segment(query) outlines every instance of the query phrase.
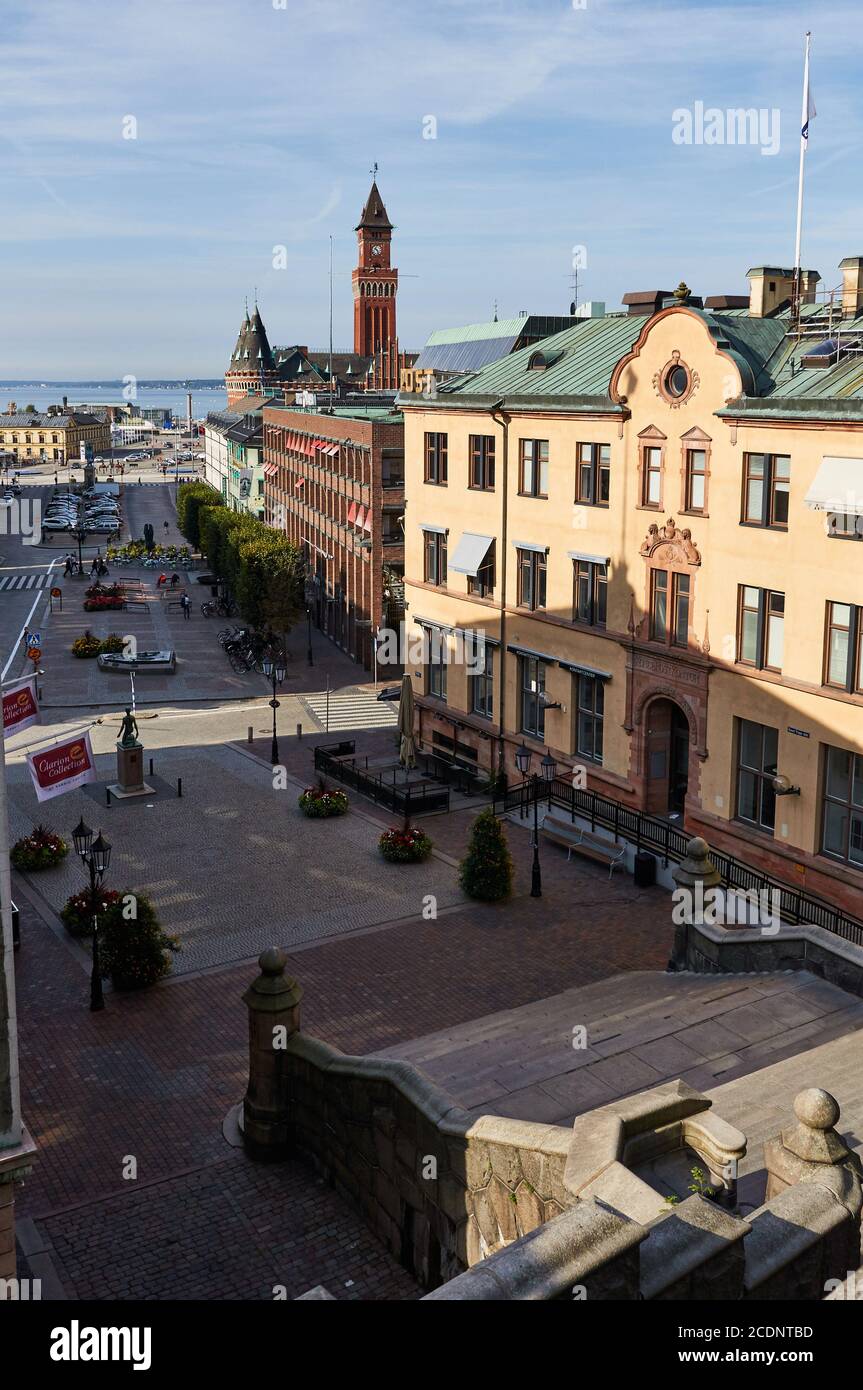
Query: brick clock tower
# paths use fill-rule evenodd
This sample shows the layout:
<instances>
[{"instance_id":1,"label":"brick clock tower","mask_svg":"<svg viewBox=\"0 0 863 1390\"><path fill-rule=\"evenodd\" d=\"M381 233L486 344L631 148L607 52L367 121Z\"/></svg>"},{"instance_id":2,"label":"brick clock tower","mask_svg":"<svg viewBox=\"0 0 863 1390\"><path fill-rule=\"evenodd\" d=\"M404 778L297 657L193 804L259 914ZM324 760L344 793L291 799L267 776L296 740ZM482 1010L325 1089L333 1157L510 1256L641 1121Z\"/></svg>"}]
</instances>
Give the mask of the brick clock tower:
<instances>
[{"instance_id":1,"label":"brick clock tower","mask_svg":"<svg viewBox=\"0 0 863 1390\"><path fill-rule=\"evenodd\" d=\"M354 302L354 353L373 359L373 385L379 389L398 389L399 367L398 342L396 328L396 300L398 285L398 271L391 266L391 242L393 229L377 186L374 180L356 229L358 240L358 264L352 275Z\"/></svg>"}]
</instances>

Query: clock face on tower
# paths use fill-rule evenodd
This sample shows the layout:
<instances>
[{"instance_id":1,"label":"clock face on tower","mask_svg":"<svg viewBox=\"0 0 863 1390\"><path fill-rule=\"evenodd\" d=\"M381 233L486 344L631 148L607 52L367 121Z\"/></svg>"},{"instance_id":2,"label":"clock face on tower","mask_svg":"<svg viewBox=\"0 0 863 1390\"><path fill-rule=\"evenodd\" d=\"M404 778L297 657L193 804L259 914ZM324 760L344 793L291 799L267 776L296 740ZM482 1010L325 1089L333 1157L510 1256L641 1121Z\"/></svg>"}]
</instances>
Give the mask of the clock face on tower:
<instances>
[{"instance_id":1,"label":"clock face on tower","mask_svg":"<svg viewBox=\"0 0 863 1390\"><path fill-rule=\"evenodd\" d=\"M375 244L371 246L372 255L376 257L381 255L382 251L382 246L379 244Z\"/></svg>"}]
</instances>

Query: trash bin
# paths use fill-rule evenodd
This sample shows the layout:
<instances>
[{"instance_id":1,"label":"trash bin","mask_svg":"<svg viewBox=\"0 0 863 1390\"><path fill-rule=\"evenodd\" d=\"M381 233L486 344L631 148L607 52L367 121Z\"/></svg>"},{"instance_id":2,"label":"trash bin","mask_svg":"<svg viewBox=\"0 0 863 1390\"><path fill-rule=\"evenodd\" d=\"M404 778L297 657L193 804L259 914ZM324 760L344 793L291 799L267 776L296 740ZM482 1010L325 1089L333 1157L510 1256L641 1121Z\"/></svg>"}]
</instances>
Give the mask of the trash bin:
<instances>
[{"instance_id":1,"label":"trash bin","mask_svg":"<svg viewBox=\"0 0 863 1390\"><path fill-rule=\"evenodd\" d=\"M633 874L635 887L649 887L655 885L657 860L653 854L642 851L635 854Z\"/></svg>"},{"instance_id":2,"label":"trash bin","mask_svg":"<svg viewBox=\"0 0 863 1390\"><path fill-rule=\"evenodd\" d=\"M11 904L12 922L12 936L14 949L20 948L20 917L19 910L13 901Z\"/></svg>"}]
</instances>

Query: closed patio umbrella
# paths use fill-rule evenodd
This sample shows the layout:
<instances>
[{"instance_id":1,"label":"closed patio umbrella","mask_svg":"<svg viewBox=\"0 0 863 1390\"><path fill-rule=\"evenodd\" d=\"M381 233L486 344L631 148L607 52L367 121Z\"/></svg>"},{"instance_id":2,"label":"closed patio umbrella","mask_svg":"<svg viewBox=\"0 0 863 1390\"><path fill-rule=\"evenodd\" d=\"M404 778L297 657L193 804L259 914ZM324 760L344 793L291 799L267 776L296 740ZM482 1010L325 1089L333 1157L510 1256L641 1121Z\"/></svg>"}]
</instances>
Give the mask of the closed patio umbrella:
<instances>
[{"instance_id":1,"label":"closed patio umbrella","mask_svg":"<svg viewBox=\"0 0 863 1390\"><path fill-rule=\"evenodd\" d=\"M415 748L413 732L414 714L414 699L413 688L410 676L406 673L403 677L399 706L398 721L398 728L400 735L400 744L399 761L407 769L415 766Z\"/></svg>"}]
</instances>

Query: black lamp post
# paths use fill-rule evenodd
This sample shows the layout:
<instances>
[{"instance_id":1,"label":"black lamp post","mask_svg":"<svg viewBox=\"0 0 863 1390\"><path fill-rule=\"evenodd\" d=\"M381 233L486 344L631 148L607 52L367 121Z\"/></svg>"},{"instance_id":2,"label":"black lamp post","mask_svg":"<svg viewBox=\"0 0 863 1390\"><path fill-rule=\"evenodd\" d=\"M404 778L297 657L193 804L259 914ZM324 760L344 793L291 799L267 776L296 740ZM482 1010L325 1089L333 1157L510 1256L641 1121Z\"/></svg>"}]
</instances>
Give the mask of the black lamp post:
<instances>
[{"instance_id":1,"label":"black lamp post","mask_svg":"<svg viewBox=\"0 0 863 1390\"><path fill-rule=\"evenodd\" d=\"M538 808L540 775L534 772L531 776L531 784L534 808L533 858L532 870L531 897L542 897L540 859L539 861ZM516 752L515 757L517 767L522 776L527 778L532 760L532 751L523 743ZM543 779L550 784L556 772L556 762L547 751L541 763Z\"/></svg>"},{"instance_id":2,"label":"black lamp post","mask_svg":"<svg viewBox=\"0 0 863 1390\"><path fill-rule=\"evenodd\" d=\"M79 574L83 575L82 543L87 534L83 527L80 525L71 529L71 533L78 543L78 552Z\"/></svg>"},{"instance_id":3,"label":"black lamp post","mask_svg":"<svg viewBox=\"0 0 863 1390\"><path fill-rule=\"evenodd\" d=\"M277 736L277 710L281 706L276 696L277 687L284 681L286 674L286 665L283 653L278 650L268 652L262 659L263 672L272 683L272 698L269 703L273 711L273 725L271 755L271 762L273 766L280 763Z\"/></svg>"},{"instance_id":4,"label":"black lamp post","mask_svg":"<svg viewBox=\"0 0 863 1390\"><path fill-rule=\"evenodd\" d=\"M104 1009L104 1003L99 954L99 923L98 892L110 863L111 847L100 832L94 840L92 831L81 818L73 833L74 848L89 871L90 887L90 908L92 916L93 933L90 1002L91 1012Z\"/></svg>"},{"instance_id":5,"label":"black lamp post","mask_svg":"<svg viewBox=\"0 0 863 1390\"><path fill-rule=\"evenodd\" d=\"M312 632L312 613L310 604L307 604L306 613L307 613L308 635L307 662L309 666L313 667Z\"/></svg>"}]
</instances>

